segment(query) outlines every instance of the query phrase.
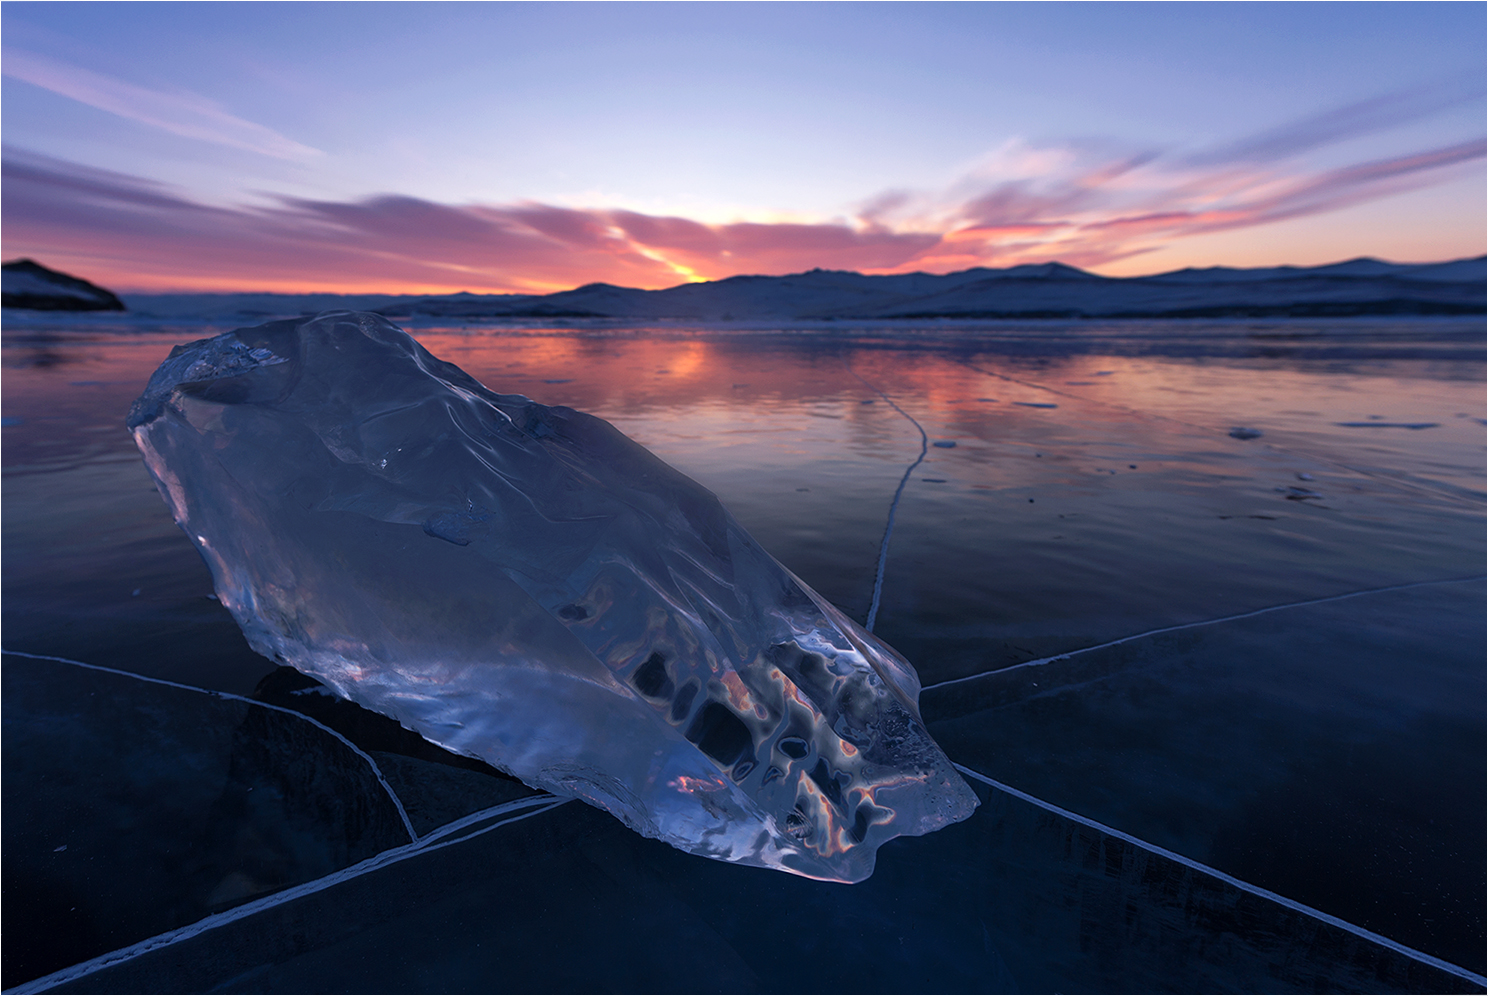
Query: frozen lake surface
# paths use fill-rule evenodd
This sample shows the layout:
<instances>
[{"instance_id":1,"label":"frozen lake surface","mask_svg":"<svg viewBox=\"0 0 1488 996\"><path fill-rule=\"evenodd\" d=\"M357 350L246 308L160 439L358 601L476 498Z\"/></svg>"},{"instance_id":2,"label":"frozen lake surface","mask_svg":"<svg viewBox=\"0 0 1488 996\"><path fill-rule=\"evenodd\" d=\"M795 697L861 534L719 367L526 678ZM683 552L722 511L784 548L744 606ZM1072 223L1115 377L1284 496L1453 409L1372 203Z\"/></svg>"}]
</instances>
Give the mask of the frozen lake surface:
<instances>
[{"instance_id":1,"label":"frozen lake surface","mask_svg":"<svg viewBox=\"0 0 1488 996\"><path fill-rule=\"evenodd\" d=\"M868 883L834 886L686 857L578 803L559 803L468 759L455 758L253 654L212 592L209 573L160 500L123 425L124 413L173 344L248 325L6 315L3 354L5 988L41 978L77 990L660 989L1483 991L1484 961L1484 370L1481 320L1088 323L791 327L410 327L424 346L492 387L599 415L711 490L774 557L860 623L868 616L889 506L925 435L931 446L905 482L885 563L875 631L919 669L925 722L984 802L965 824L884 846Z\"/></svg>"}]
</instances>

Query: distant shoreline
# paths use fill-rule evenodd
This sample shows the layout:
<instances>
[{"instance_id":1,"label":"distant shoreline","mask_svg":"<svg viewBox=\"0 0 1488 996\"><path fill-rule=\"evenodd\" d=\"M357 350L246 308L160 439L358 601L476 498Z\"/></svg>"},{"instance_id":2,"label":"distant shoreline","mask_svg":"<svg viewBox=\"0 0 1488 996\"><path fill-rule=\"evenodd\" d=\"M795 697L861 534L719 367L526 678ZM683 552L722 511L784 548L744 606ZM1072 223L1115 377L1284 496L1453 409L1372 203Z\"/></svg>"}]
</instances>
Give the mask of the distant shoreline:
<instances>
[{"instance_id":1,"label":"distant shoreline","mask_svg":"<svg viewBox=\"0 0 1488 996\"><path fill-rule=\"evenodd\" d=\"M1108 278L1055 263L995 270L980 268L948 274L865 275L850 271L815 270L784 276L742 276L651 291L597 283L548 295L238 295L126 295L132 309L156 313L198 311L233 301L240 309L279 313L293 301L305 312L337 307L375 311L392 318L748 321L1200 319L1443 316L1470 316L1488 313L1488 268L1483 257L1434 264L1394 264L1368 258L1314 268L1190 269L1144 277Z\"/></svg>"},{"instance_id":2,"label":"distant shoreline","mask_svg":"<svg viewBox=\"0 0 1488 996\"><path fill-rule=\"evenodd\" d=\"M739 276L651 291L596 283L548 295L464 294L445 295L214 293L124 295L122 304L105 289L27 260L6 264L6 306L39 307L32 299L52 288L56 299L44 310L98 310L105 305L160 319L214 316L271 317L339 310L372 311L394 319L699 322L1024 321L1387 318L1427 316L1466 317L1488 314L1488 261L1481 257L1430 264L1398 264L1364 258L1318 267L1222 268L1188 269L1142 277L1108 278L1054 262L999 269L977 268L946 274L865 275L851 271L816 270L782 276Z\"/></svg>"}]
</instances>

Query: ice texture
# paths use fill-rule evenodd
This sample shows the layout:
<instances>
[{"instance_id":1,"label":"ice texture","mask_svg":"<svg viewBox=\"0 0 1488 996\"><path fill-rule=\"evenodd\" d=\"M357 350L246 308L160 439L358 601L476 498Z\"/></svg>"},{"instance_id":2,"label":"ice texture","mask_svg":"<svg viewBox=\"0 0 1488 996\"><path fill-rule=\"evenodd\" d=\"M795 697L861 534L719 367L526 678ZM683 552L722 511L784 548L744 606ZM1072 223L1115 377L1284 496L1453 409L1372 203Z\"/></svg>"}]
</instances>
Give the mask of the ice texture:
<instances>
[{"instance_id":1,"label":"ice texture","mask_svg":"<svg viewBox=\"0 0 1488 996\"><path fill-rule=\"evenodd\" d=\"M927 732L918 713L919 677L896 652L851 621L764 551L709 492L597 417L490 391L379 315L331 311L311 319L274 322L175 347L134 405L128 423L170 511L210 565L218 595L257 652L310 674L344 697L390 717L447 749L483 759L532 785L603 807L636 831L696 855L851 883L871 875L877 847L896 836L925 834L970 816L978 800Z\"/></svg>"}]
</instances>

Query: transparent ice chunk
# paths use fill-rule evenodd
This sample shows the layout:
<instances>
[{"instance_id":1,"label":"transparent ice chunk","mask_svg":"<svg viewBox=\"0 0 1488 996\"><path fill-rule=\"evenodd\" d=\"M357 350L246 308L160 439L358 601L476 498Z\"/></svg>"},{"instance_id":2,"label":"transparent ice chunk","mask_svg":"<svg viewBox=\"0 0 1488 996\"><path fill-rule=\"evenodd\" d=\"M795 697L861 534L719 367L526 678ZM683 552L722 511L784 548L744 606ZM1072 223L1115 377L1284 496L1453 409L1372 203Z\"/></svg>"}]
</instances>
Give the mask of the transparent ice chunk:
<instances>
[{"instance_id":1,"label":"transparent ice chunk","mask_svg":"<svg viewBox=\"0 0 1488 996\"><path fill-rule=\"evenodd\" d=\"M922 726L914 668L816 594L755 543L711 494L599 418L490 391L378 315L330 312L309 320L274 322L177 347L157 371L128 418L138 446L173 514L211 567L218 594L257 651L313 676L341 694L451 750L483 759L533 786L585 799L644 834L696 854L829 880L860 882L872 873L876 848L894 836L925 834L970 815L978 801Z\"/></svg>"}]
</instances>

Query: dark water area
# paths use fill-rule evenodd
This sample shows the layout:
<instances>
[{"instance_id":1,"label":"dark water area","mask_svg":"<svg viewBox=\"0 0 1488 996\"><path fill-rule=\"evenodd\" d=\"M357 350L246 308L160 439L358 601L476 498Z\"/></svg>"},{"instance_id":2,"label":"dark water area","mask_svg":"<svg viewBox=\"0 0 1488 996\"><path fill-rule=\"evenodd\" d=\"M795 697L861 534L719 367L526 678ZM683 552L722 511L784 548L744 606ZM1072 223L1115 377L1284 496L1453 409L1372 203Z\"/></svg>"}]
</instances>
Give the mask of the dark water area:
<instances>
[{"instance_id":1,"label":"dark water area","mask_svg":"<svg viewBox=\"0 0 1488 996\"><path fill-rule=\"evenodd\" d=\"M6 315L0 356L3 484L4 988L88 964L49 983L89 991L299 991L528 988L781 990L814 986L961 991L1483 991L1485 938L1484 329L1480 319L1059 323L837 327L413 326L423 345L495 389L598 414L710 489L773 556L859 622L867 617L889 504L925 433L933 444L906 483L886 561L876 631L918 668L925 722L950 756L975 775L982 806L965 824L887 845L869 882L848 887L704 861L637 836L606 814L535 792L481 764L448 754L255 655L213 595L209 571L168 515L122 422L130 404L173 344L248 324Z\"/></svg>"}]
</instances>

